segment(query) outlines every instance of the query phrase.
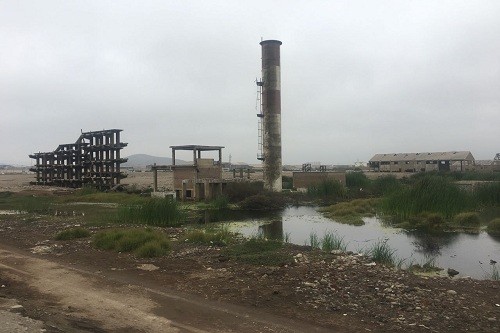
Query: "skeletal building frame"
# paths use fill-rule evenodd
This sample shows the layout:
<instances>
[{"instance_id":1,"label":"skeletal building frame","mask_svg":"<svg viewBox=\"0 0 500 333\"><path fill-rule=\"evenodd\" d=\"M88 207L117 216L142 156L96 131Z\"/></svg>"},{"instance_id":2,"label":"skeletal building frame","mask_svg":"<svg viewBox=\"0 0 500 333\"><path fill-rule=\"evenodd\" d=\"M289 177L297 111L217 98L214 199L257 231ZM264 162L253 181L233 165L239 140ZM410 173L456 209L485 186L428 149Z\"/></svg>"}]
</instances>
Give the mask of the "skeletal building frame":
<instances>
[{"instance_id":1,"label":"skeletal building frame","mask_svg":"<svg viewBox=\"0 0 500 333\"><path fill-rule=\"evenodd\" d=\"M101 189L108 189L120 183L121 179L127 176L120 171L120 165L128 160L120 157L120 150L127 146L127 143L120 142L120 135L121 129L111 129L100 131L82 132L80 136L75 143L59 145L53 152L40 152L29 155L30 158L35 159L35 165L29 170L36 173L36 181L30 183L34 185L45 185L78 188L85 186L95 187Z\"/></svg>"}]
</instances>

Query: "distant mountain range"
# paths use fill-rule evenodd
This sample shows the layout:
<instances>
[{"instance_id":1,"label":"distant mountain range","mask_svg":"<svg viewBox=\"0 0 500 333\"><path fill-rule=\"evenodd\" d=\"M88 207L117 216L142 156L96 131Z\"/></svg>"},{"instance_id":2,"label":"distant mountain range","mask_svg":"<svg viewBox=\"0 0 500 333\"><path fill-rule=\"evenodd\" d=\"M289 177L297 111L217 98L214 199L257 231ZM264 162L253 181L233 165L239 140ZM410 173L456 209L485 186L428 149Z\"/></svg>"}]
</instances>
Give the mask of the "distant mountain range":
<instances>
[{"instance_id":1,"label":"distant mountain range","mask_svg":"<svg viewBox=\"0 0 500 333\"><path fill-rule=\"evenodd\" d=\"M171 165L173 160L169 157L161 157L144 154L136 154L125 157L129 160L121 166L127 167L144 168L148 165L152 165L155 163L158 165ZM186 164L189 162L182 160L176 159L176 164Z\"/></svg>"}]
</instances>

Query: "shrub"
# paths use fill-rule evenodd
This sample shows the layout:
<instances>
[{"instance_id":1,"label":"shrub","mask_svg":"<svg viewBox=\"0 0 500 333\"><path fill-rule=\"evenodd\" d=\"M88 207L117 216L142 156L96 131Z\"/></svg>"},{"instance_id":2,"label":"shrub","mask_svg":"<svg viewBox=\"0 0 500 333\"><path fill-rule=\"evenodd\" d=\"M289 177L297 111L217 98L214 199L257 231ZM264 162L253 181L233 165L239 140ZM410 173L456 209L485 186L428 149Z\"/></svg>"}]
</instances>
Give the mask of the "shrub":
<instances>
[{"instance_id":1,"label":"shrub","mask_svg":"<svg viewBox=\"0 0 500 333\"><path fill-rule=\"evenodd\" d=\"M64 230L58 233L55 237L56 240L69 240L73 239L89 237L90 235L90 231L83 228L77 227L78 228L73 228Z\"/></svg>"},{"instance_id":2,"label":"shrub","mask_svg":"<svg viewBox=\"0 0 500 333\"><path fill-rule=\"evenodd\" d=\"M496 236L500 236L500 218L497 218L490 221L487 227L487 232L492 235Z\"/></svg>"},{"instance_id":3,"label":"shrub","mask_svg":"<svg viewBox=\"0 0 500 333\"><path fill-rule=\"evenodd\" d=\"M284 198L282 194L278 193L265 192L260 194L254 195L247 198L239 203L238 204L241 209L246 210L277 210L282 209L286 207L287 203L286 199Z\"/></svg>"},{"instance_id":4,"label":"shrub","mask_svg":"<svg viewBox=\"0 0 500 333\"><path fill-rule=\"evenodd\" d=\"M285 189L293 189L293 177L289 176L282 175L282 188Z\"/></svg>"},{"instance_id":5,"label":"shrub","mask_svg":"<svg viewBox=\"0 0 500 333\"><path fill-rule=\"evenodd\" d=\"M226 196L230 202L235 203L239 202L247 198L258 194L263 192L263 182L231 182L233 183L228 183L223 192L224 196Z\"/></svg>"},{"instance_id":6,"label":"shrub","mask_svg":"<svg viewBox=\"0 0 500 333\"><path fill-rule=\"evenodd\" d=\"M480 226L480 219L478 214L474 212L463 212L465 213L460 213L453 217L453 224L457 226L464 227L476 228Z\"/></svg>"},{"instance_id":7,"label":"shrub","mask_svg":"<svg viewBox=\"0 0 500 333\"><path fill-rule=\"evenodd\" d=\"M307 191L308 195L315 197L323 197L323 198L327 197L337 199L345 197L346 193L346 190L342 184L336 180L331 179L327 179L319 183L308 187Z\"/></svg>"}]
</instances>

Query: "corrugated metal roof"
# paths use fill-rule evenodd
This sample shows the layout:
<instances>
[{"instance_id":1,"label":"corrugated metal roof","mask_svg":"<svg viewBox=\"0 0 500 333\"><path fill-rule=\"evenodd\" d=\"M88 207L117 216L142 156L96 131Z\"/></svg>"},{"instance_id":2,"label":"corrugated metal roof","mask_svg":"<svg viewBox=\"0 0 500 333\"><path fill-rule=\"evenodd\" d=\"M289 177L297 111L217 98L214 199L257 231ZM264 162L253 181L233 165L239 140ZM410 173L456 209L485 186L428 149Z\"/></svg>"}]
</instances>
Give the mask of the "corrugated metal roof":
<instances>
[{"instance_id":1,"label":"corrugated metal roof","mask_svg":"<svg viewBox=\"0 0 500 333\"><path fill-rule=\"evenodd\" d=\"M472 155L470 151L453 151L449 152L431 152L409 153L399 153L377 154L373 156L370 160L370 162L395 161L409 161L446 160L456 161L465 160L469 160L474 161L474 157Z\"/></svg>"}]
</instances>

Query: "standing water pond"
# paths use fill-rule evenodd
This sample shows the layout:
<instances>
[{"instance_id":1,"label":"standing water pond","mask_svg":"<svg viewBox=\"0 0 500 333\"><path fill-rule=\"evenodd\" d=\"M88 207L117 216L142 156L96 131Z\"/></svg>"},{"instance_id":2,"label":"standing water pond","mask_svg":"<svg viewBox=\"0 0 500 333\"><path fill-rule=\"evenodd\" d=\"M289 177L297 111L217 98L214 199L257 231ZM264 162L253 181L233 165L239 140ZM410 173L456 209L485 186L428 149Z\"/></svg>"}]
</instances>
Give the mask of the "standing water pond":
<instances>
[{"instance_id":1,"label":"standing water pond","mask_svg":"<svg viewBox=\"0 0 500 333\"><path fill-rule=\"evenodd\" d=\"M365 223L363 226L353 226L339 223L321 215L315 207L289 207L277 214L240 217L219 216L215 220L239 220L230 224L231 231L238 232L248 237L261 235L267 238L284 239L291 243L301 245L310 245L310 238L313 233L320 239L327 233L332 233L342 238L347 245L347 250L355 252L364 252L370 249L376 242L385 241L393 249L398 260L403 260L402 266L407 267L413 264L431 263L436 266L443 268L446 275L446 268L452 268L458 271L460 276L468 276L478 279L490 278L493 271L496 267L494 262L500 262L500 238L495 238L484 232L472 234L468 233L449 233L431 234L414 231L407 231L386 226L377 217L368 217L363 219Z\"/></svg>"}]
</instances>

